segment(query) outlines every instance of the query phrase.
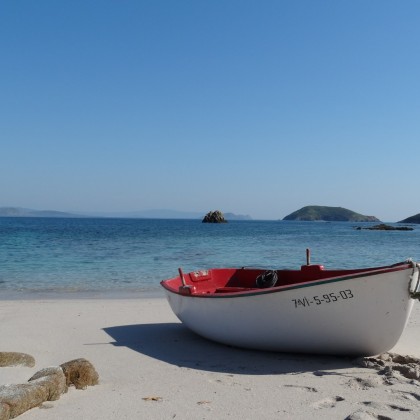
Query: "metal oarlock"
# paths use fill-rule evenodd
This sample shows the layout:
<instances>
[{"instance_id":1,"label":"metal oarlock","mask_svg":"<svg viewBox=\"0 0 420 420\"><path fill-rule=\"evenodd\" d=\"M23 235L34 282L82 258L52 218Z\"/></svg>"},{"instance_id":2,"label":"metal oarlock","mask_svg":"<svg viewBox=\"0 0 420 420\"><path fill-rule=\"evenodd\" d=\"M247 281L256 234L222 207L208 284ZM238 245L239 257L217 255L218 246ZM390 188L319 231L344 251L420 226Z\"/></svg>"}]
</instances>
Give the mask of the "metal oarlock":
<instances>
[{"instance_id":1,"label":"metal oarlock","mask_svg":"<svg viewBox=\"0 0 420 420\"><path fill-rule=\"evenodd\" d=\"M184 287L186 286L186 283L184 277L183 272L181 268L178 268L178 273L179 271L180 278Z\"/></svg>"},{"instance_id":2,"label":"metal oarlock","mask_svg":"<svg viewBox=\"0 0 420 420\"><path fill-rule=\"evenodd\" d=\"M194 286L188 285L186 283L183 272L181 268L178 268L179 275L182 283L182 286L179 287L179 293L182 295L191 295L195 288Z\"/></svg>"}]
</instances>

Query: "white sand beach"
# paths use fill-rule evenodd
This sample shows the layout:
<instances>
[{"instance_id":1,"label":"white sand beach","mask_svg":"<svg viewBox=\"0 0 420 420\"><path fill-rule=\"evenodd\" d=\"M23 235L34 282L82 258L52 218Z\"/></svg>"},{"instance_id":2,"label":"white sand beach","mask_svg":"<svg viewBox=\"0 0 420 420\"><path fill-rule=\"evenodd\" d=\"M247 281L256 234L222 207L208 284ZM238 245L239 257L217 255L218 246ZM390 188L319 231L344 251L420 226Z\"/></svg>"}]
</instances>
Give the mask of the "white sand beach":
<instances>
[{"instance_id":1,"label":"white sand beach","mask_svg":"<svg viewBox=\"0 0 420 420\"><path fill-rule=\"evenodd\" d=\"M313 417L324 419L411 419L418 418L420 410L420 380L406 377L395 371L389 376L377 370L360 366L352 358L259 352L232 348L208 341L188 331L176 318L163 298L141 298L137 299L82 299L8 300L0 301L0 351L21 352L30 354L36 359L35 367L0 367L0 385L25 383L34 373L48 366L56 366L73 359L84 357L93 364L99 375L99 384L80 391L72 387L56 401L49 401L22 414L19 418L31 420L84 419L305 419ZM399 342L392 352L420 358L420 304L416 303L409 322Z\"/></svg>"}]
</instances>

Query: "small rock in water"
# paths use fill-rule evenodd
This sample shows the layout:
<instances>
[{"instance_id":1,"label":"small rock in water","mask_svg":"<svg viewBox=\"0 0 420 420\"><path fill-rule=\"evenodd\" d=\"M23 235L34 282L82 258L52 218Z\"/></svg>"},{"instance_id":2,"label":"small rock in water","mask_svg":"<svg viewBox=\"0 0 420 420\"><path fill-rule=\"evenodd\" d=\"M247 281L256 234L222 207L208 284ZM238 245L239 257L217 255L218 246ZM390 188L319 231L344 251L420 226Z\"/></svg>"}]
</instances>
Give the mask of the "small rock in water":
<instances>
[{"instance_id":1,"label":"small rock in water","mask_svg":"<svg viewBox=\"0 0 420 420\"><path fill-rule=\"evenodd\" d=\"M222 212L218 210L214 211L211 211L205 215L205 216L202 221L204 223L227 223L227 222Z\"/></svg>"}]
</instances>

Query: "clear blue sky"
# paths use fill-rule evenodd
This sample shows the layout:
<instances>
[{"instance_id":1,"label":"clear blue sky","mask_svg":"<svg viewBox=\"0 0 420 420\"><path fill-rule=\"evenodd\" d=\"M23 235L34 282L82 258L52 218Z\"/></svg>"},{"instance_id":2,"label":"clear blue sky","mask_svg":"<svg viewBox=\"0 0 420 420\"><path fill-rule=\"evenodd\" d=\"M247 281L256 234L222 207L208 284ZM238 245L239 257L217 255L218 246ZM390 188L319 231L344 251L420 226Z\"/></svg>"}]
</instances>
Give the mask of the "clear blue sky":
<instances>
[{"instance_id":1,"label":"clear blue sky","mask_svg":"<svg viewBox=\"0 0 420 420\"><path fill-rule=\"evenodd\" d=\"M0 13L0 205L68 211L130 211L148 209L169 209L207 212L214 209L250 215L255 219L278 219L306 205L340 206L387 221L396 221L420 212L420 2L416 0L324 0L253 0L96 0L1 0Z\"/></svg>"}]
</instances>

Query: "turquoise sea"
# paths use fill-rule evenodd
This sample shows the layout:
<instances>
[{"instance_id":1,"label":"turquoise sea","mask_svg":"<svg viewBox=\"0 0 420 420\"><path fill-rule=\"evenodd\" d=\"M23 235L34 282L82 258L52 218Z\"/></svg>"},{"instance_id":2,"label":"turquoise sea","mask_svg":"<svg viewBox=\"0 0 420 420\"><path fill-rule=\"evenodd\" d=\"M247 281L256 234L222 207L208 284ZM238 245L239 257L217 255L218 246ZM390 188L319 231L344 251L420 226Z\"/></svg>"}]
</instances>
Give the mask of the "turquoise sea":
<instances>
[{"instance_id":1,"label":"turquoise sea","mask_svg":"<svg viewBox=\"0 0 420 420\"><path fill-rule=\"evenodd\" d=\"M380 231L356 230L356 226L369 226L365 223L328 222L252 221L231 221L226 224L204 224L199 220L177 220L82 218L66 219L56 218L0 218L0 299L17 298L62 297L137 297L147 294L161 294L159 281L177 275L177 267L182 267L185 272L213 267L254 266L268 268L297 268L306 262L305 249L311 248L312 262L322 264L327 268L340 268L363 267L392 264L410 258L420 261L420 225L412 225L414 231Z\"/></svg>"}]
</instances>

